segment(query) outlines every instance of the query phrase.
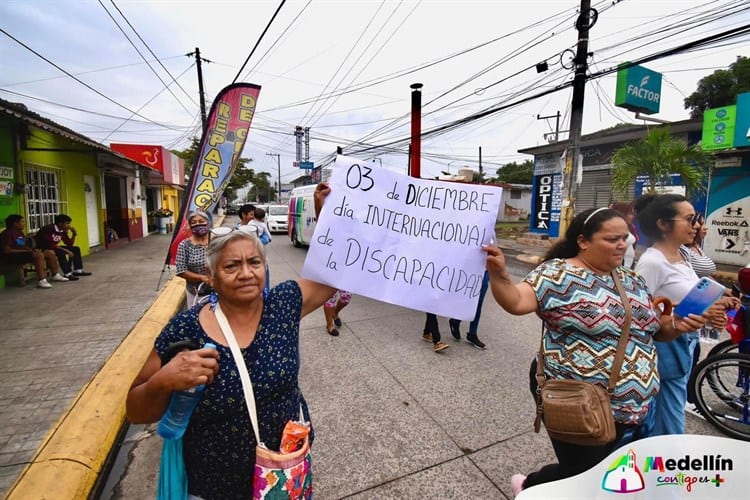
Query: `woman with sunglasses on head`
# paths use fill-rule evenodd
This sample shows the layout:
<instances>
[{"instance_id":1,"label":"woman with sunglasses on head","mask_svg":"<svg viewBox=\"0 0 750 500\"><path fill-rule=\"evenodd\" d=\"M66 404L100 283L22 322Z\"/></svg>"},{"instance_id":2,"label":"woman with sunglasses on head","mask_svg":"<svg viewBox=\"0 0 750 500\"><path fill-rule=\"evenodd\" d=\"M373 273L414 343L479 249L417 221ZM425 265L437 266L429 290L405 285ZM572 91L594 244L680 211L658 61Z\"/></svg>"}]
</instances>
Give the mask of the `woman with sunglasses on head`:
<instances>
[{"instance_id":1,"label":"woman with sunglasses on head","mask_svg":"<svg viewBox=\"0 0 750 500\"><path fill-rule=\"evenodd\" d=\"M253 493L254 473L257 440L243 390L241 371L230 346L235 338L240 362L246 365L254 395L259 439L269 450L279 450L283 429L290 420L298 421L302 411L305 421L310 422L308 408L299 386L300 354L299 332L301 319L321 306L336 291L332 287L301 278L282 282L265 294L265 248L254 232L228 229L212 236L207 248L207 273L217 298L216 302L195 307L179 314L164 328L155 341L154 348L132 385L127 398L127 416L133 423L151 423L160 419L168 407L172 393L204 384L205 390L190 419L182 440L189 498L225 500L251 498ZM195 350L185 350L169 359L170 348L179 342L192 342ZM315 193L317 215L323 198L331 191L326 184L320 184ZM300 477L290 477L286 483L278 482L279 487L307 489L309 484L295 484ZM216 349L206 348L207 343L215 344ZM293 471L303 473L300 466Z\"/></svg>"},{"instance_id":2,"label":"woman with sunglasses on head","mask_svg":"<svg viewBox=\"0 0 750 500\"><path fill-rule=\"evenodd\" d=\"M670 340L701 325L698 316L674 322L671 316L659 315L643 279L634 272L622 265L630 229L624 217L615 210L607 208L585 210L574 218L562 239L548 252L543 263L533 270L519 283L513 284L506 268L505 258L501 250L493 246L482 247L487 253L487 269L490 275L490 288L495 299L507 312L516 315L535 313L543 320L543 346L544 376L548 379L576 379L608 388L612 366L625 323L626 309L615 279L621 282L632 312L623 363L610 400L616 429L616 437L613 442L599 446L585 446L551 439L558 461L528 475L516 474L511 479L511 487L515 495L527 487L573 476L594 466L620 446L648 435L647 418L651 403L659 387L653 339ZM531 392L536 394L537 384L536 377L531 375Z\"/></svg>"},{"instance_id":3,"label":"woman with sunglasses on head","mask_svg":"<svg viewBox=\"0 0 750 500\"><path fill-rule=\"evenodd\" d=\"M634 207L641 229L653 243L641 256L634 270L642 276L654 296L667 297L674 305L682 300L699 279L691 264L688 252L684 245L693 242L699 227L699 218L690 202L684 196L676 194L646 195L636 200ZM671 342L656 342L661 387L655 403L655 410L652 415L653 425L652 435L683 434L685 429L685 405L687 401L687 387L694 354L698 341L698 328ZM716 327L722 328L726 322L723 305L716 304L702 316Z\"/></svg>"},{"instance_id":4,"label":"woman with sunglasses on head","mask_svg":"<svg viewBox=\"0 0 750 500\"><path fill-rule=\"evenodd\" d=\"M200 285L207 286L209 279L205 269L206 265L206 250L210 237L210 225L211 217L203 211L197 210L190 213L188 217L190 236L179 243L175 260L177 276L186 280L186 307L190 308L195 304Z\"/></svg>"}]
</instances>

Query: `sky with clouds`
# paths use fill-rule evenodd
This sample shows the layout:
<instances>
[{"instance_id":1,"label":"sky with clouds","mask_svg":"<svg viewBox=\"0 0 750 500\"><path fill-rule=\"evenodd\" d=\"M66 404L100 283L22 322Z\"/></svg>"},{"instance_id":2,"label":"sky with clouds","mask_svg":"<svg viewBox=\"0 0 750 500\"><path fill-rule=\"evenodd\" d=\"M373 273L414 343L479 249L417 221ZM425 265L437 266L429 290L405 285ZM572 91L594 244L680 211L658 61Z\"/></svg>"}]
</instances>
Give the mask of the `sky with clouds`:
<instances>
[{"instance_id":1,"label":"sky with clouds","mask_svg":"<svg viewBox=\"0 0 750 500\"><path fill-rule=\"evenodd\" d=\"M26 104L30 109L102 143L142 143L182 149L199 133L200 117L195 59L185 55L199 48L204 59L203 74L209 109L214 95L235 79L262 85L256 113L243 156L254 159L249 167L277 175L276 159L266 153L280 153L282 182L289 182L304 172L294 167L294 126L311 127L310 160L319 165L330 160L338 145L347 153L400 171L406 170L412 82L422 83L423 132L444 126L498 105L505 109L424 138L422 174L426 178L467 166L477 169L480 146L485 171L492 173L502 164L531 158L516 151L547 142L543 134L555 131L555 121L536 118L561 112L561 131L569 128L571 88L534 98L573 79L570 57L575 49L578 0L357 0L286 0L248 62L244 64L281 2L257 0L3 0L0 7L0 98ZM686 43L750 24L750 4L745 0L591 0L599 18L590 31L590 74ZM656 118L673 121L689 118L682 102L703 77L732 63L738 55L750 56L750 35L745 34L704 48L650 62L644 66L664 74L661 109ZM615 74L587 82L583 124L584 134L621 122L642 123L632 113L614 107ZM537 74L536 63L547 61L549 70Z\"/></svg>"}]
</instances>

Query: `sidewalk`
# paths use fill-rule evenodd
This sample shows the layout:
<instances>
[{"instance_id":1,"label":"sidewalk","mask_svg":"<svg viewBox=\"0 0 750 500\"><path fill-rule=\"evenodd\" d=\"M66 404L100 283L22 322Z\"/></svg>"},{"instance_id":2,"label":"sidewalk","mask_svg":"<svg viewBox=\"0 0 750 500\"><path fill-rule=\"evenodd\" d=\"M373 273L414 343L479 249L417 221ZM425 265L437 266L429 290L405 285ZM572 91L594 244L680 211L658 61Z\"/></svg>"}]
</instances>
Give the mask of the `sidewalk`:
<instances>
[{"instance_id":1,"label":"sidewalk","mask_svg":"<svg viewBox=\"0 0 750 500\"><path fill-rule=\"evenodd\" d=\"M152 235L119 248L93 254L84 260L85 269L94 273L75 282L54 283L52 289L39 289L30 284L23 288L11 287L0 290L0 410L0 491L4 497L13 483L32 459L50 431L61 424L60 420L76 400L80 392L98 372L157 298L157 286L171 235ZM93 408L102 421L87 421L98 430L115 416L98 414L99 408ZM159 288L164 291L170 277L170 272L164 272ZM80 430L85 434L94 432L84 427ZM82 457L84 464L95 457ZM130 380L121 380L119 384L129 384ZM102 412L114 409L101 408Z\"/></svg>"}]
</instances>

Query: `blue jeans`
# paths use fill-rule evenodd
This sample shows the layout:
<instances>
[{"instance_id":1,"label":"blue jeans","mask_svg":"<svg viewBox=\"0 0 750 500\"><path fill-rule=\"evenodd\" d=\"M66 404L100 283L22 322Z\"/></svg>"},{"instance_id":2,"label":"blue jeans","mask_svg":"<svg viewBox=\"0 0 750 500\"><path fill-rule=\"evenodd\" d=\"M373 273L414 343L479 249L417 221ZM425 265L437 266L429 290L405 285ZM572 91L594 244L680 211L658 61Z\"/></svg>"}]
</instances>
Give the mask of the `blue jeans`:
<instances>
[{"instance_id":1,"label":"blue jeans","mask_svg":"<svg viewBox=\"0 0 750 500\"><path fill-rule=\"evenodd\" d=\"M483 302L483 301L488 290L490 278L488 272L485 270L483 277L479 295L477 307L474 319L470 322L468 334L475 337L477 335ZM452 319L450 321L457 329L460 325L460 320Z\"/></svg>"},{"instance_id":2,"label":"blue jeans","mask_svg":"<svg viewBox=\"0 0 750 500\"><path fill-rule=\"evenodd\" d=\"M688 333L670 342L655 342L658 358L658 368L660 379L660 390L655 399L655 411L649 413L649 419L653 429L650 435L655 436L659 435L680 434L685 433L685 405L687 401L687 388L691 370L694 352L698 343L698 335L694 333Z\"/></svg>"}]
</instances>

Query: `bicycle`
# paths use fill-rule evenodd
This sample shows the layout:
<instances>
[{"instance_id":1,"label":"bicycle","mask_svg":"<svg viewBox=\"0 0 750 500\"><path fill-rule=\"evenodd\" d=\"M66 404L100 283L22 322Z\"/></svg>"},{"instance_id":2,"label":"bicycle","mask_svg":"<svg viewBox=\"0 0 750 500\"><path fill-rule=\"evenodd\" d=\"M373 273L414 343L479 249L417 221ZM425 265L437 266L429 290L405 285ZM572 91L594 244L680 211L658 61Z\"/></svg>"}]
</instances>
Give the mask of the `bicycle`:
<instances>
[{"instance_id":1,"label":"bicycle","mask_svg":"<svg viewBox=\"0 0 750 500\"><path fill-rule=\"evenodd\" d=\"M742 305L740 309L727 327L732 338L714 346L704 360L697 364L690 378L688 389L691 397L702 416L724 434L737 439L750 441L750 285L750 267L740 271L740 285L737 289Z\"/></svg>"}]
</instances>

